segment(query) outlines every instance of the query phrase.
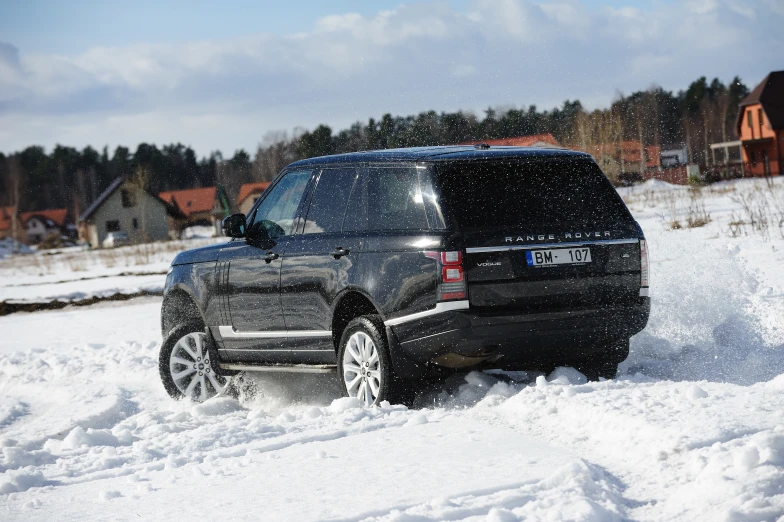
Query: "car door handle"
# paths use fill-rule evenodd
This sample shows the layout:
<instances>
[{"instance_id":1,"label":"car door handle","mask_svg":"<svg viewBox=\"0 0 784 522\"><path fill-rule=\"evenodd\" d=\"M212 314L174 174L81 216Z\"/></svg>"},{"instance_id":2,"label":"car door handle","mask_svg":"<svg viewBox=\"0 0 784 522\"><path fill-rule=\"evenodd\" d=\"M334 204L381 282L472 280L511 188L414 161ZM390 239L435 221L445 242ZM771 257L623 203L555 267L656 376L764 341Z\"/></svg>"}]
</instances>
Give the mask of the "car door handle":
<instances>
[{"instance_id":1,"label":"car door handle","mask_svg":"<svg viewBox=\"0 0 784 522\"><path fill-rule=\"evenodd\" d=\"M338 259L343 256L350 254L349 250L342 247L336 247L332 254L332 256L336 259Z\"/></svg>"},{"instance_id":2,"label":"car door handle","mask_svg":"<svg viewBox=\"0 0 784 522\"><path fill-rule=\"evenodd\" d=\"M272 252L267 252L264 258L264 259L266 263L270 263L280 257L279 254Z\"/></svg>"}]
</instances>

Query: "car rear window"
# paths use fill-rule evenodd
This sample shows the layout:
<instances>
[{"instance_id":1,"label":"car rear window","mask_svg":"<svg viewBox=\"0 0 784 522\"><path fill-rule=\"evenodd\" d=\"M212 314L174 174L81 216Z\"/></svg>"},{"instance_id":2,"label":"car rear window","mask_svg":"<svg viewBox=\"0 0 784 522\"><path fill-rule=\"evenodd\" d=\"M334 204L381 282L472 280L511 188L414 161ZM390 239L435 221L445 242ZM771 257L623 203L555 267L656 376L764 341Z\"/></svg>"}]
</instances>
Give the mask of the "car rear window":
<instances>
[{"instance_id":1,"label":"car rear window","mask_svg":"<svg viewBox=\"0 0 784 522\"><path fill-rule=\"evenodd\" d=\"M428 230L428 225L423 198L420 188L417 172L414 167L370 167L367 172L367 194L369 203L368 226L369 230Z\"/></svg>"},{"instance_id":2,"label":"car rear window","mask_svg":"<svg viewBox=\"0 0 784 522\"><path fill-rule=\"evenodd\" d=\"M620 197L595 163L583 160L558 161L543 160L531 162L452 165L440 168L438 178L442 195L453 215L463 228L506 227L519 227L529 225L571 226L584 225L609 226L633 220Z\"/></svg>"}]
</instances>

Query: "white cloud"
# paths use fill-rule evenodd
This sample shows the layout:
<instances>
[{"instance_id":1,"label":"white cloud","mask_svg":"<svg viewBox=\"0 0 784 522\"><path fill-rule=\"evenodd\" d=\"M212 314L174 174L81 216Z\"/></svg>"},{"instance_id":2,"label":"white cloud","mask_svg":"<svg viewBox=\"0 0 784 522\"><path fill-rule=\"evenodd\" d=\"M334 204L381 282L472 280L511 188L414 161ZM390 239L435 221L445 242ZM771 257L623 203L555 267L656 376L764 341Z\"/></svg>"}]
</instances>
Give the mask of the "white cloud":
<instances>
[{"instance_id":1,"label":"white cloud","mask_svg":"<svg viewBox=\"0 0 784 522\"><path fill-rule=\"evenodd\" d=\"M451 69L452 75L456 77L463 77L472 76L478 74L478 70L474 65L468 64L460 64L458 65L454 65Z\"/></svg>"},{"instance_id":2,"label":"white cloud","mask_svg":"<svg viewBox=\"0 0 784 522\"><path fill-rule=\"evenodd\" d=\"M310 31L283 36L265 35L167 45L136 45L116 48L96 47L77 55L32 55L0 43L0 144L7 152L35 143L49 147L58 142L77 146L125 143L133 148L139 141L190 143L203 155L216 147L228 152L240 147L253 148L268 131L327 123L335 129L388 112L405 115L423 110L480 110L488 106L533 104L547 108L576 97L589 105L608 103L616 91L630 92L657 83L671 89L683 88L699 76L720 76L725 82L738 73L751 87L770 70L779 67L784 14L775 1L748 3L737 0L693 0L683 3L657 2L648 10L637 6L592 9L574 0L536 3L524 0L477 0L460 12L446 2L417 3L367 17L351 13L328 16L318 21Z\"/></svg>"}]
</instances>

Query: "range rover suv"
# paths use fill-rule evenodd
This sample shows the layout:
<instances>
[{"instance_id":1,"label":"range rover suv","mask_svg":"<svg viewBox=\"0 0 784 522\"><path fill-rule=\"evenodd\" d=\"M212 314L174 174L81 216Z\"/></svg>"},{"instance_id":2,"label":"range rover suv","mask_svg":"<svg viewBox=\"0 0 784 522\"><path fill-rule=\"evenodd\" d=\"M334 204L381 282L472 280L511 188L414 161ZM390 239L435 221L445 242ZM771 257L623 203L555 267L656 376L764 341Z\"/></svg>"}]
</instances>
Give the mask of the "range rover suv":
<instances>
[{"instance_id":1,"label":"range rover suv","mask_svg":"<svg viewBox=\"0 0 784 522\"><path fill-rule=\"evenodd\" d=\"M630 337L645 327L649 313L647 249L642 230L590 155L566 150L499 147L481 145L402 149L353 153L302 160L285 167L247 215L234 214L222 223L229 242L180 253L174 260L166 280L162 310L163 343L160 355L160 374L169 395L201 401L225 391L233 374L252 371L335 372L345 393L370 405L384 400L405 401L414 382L452 371L480 368L547 371L559 365L573 365L591 379L614 377L619 363L628 356Z\"/></svg>"}]
</instances>

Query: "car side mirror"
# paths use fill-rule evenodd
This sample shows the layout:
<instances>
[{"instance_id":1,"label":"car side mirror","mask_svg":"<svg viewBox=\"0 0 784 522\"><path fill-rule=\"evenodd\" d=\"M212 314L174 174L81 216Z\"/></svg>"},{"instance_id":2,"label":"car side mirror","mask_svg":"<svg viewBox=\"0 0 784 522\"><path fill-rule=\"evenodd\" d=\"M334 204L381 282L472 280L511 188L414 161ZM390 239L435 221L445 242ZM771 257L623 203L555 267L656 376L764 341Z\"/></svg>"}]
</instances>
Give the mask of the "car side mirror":
<instances>
[{"instance_id":1,"label":"car side mirror","mask_svg":"<svg viewBox=\"0 0 784 522\"><path fill-rule=\"evenodd\" d=\"M246 218L244 214L233 214L223 219L222 224L223 235L233 238L241 238L246 236Z\"/></svg>"}]
</instances>

